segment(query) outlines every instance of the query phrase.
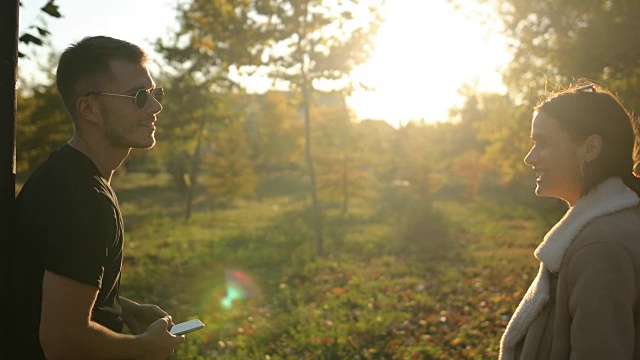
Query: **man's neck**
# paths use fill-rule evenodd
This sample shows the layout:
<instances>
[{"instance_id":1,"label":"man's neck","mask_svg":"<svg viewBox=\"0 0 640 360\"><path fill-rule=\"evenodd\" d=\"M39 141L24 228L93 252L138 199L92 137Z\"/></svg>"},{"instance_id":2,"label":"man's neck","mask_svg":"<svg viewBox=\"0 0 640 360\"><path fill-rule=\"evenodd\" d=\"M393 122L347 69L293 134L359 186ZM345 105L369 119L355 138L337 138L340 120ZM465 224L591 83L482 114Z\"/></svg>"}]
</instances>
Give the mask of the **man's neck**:
<instances>
[{"instance_id":1,"label":"man's neck","mask_svg":"<svg viewBox=\"0 0 640 360\"><path fill-rule=\"evenodd\" d=\"M104 178L105 178L109 184L115 170L119 167L130 152L130 148L124 148L120 149L110 146L110 144L101 144L98 142L94 143L86 140L76 134L74 135L68 144L88 157L96 166Z\"/></svg>"}]
</instances>

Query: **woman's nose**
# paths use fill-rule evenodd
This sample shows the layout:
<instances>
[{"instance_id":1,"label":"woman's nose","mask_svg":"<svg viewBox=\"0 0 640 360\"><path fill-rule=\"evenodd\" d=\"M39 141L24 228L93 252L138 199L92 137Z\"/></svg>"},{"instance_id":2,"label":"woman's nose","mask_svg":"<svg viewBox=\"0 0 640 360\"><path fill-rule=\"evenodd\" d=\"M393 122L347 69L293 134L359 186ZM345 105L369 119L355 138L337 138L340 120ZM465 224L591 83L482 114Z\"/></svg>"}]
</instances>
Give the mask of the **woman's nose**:
<instances>
[{"instance_id":1,"label":"woman's nose","mask_svg":"<svg viewBox=\"0 0 640 360\"><path fill-rule=\"evenodd\" d=\"M536 149L532 148L527 154L524 159L523 158L525 164L529 166L534 166L536 159L536 157L534 151Z\"/></svg>"}]
</instances>

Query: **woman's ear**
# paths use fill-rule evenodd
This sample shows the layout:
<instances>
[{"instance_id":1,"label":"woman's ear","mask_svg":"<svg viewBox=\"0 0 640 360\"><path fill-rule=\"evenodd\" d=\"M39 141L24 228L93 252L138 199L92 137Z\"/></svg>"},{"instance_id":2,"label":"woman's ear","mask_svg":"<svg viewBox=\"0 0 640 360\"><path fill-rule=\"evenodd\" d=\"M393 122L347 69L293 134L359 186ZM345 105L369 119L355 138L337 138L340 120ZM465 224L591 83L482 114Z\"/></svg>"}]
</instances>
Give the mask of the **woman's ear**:
<instances>
[{"instance_id":1,"label":"woman's ear","mask_svg":"<svg viewBox=\"0 0 640 360\"><path fill-rule=\"evenodd\" d=\"M584 161L588 162L593 160L599 155L602 150L603 143L601 135L593 134L587 137L584 141L581 147L583 152L584 157Z\"/></svg>"}]
</instances>

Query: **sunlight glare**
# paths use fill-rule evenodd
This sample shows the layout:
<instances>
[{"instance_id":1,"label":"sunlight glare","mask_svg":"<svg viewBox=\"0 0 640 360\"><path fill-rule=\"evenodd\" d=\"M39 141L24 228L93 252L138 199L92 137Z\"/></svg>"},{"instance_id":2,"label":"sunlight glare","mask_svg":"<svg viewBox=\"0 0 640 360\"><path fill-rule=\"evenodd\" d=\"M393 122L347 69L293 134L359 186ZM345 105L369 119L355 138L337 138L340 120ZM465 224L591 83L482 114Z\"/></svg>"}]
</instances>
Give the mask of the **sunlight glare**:
<instances>
[{"instance_id":1,"label":"sunlight glare","mask_svg":"<svg viewBox=\"0 0 640 360\"><path fill-rule=\"evenodd\" d=\"M356 90L348 100L349 105L355 110L358 119L378 119L385 120L395 126L410 120L447 121L448 109L463 100L458 91L463 83L468 83L483 91L505 92L501 77L497 71L499 66L506 64L510 59L503 36L495 29L499 23L481 25L479 20L472 20L467 14L476 11L488 11L471 5L457 11L445 0L396 0L387 3L386 20L381 26L374 41L375 51L368 62L355 69L352 77L368 86L373 87L376 91Z\"/></svg>"},{"instance_id":2,"label":"sunlight glare","mask_svg":"<svg viewBox=\"0 0 640 360\"><path fill-rule=\"evenodd\" d=\"M226 296L221 301L221 306L225 309L231 309L234 301L237 300L256 297L260 293L259 289L252 278L242 271L226 269L224 273L226 285Z\"/></svg>"}]
</instances>

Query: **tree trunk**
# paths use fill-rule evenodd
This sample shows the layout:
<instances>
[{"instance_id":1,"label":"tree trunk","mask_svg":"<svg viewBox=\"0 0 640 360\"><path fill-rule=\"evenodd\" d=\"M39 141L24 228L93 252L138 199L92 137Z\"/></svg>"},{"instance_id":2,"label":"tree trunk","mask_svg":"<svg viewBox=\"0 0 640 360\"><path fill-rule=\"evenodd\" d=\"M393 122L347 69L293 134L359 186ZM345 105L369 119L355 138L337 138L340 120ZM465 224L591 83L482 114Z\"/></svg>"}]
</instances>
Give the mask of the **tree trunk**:
<instances>
[{"instance_id":1,"label":"tree trunk","mask_svg":"<svg viewBox=\"0 0 640 360\"><path fill-rule=\"evenodd\" d=\"M303 83L303 106L305 121L305 155L310 181L315 230L314 233L314 240L316 251L316 255L320 257L324 256L322 231L321 212L317 195L317 188L311 148L311 135L310 94L310 83L305 72Z\"/></svg>"},{"instance_id":2,"label":"tree trunk","mask_svg":"<svg viewBox=\"0 0 640 360\"><path fill-rule=\"evenodd\" d=\"M344 117L345 122L341 125L343 126L342 133L340 140L340 144L342 155L342 185L342 212L341 212L343 216L347 215L349 210L350 190L350 180L349 173L351 164L349 160L348 145L350 137L350 121L348 117ZM346 109L346 104L343 102L344 105Z\"/></svg>"},{"instance_id":3,"label":"tree trunk","mask_svg":"<svg viewBox=\"0 0 640 360\"><path fill-rule=\"evenodd\" d=\"M348 157L345 147L343 147L342 166L342 193L343 197L342 208L342 215L346 215L348 213L349 201L349 168Z\"/></svg>"},{"instance_id":4,"label":"tree trunk","mask_svg":"<svg viewBox=\"0 0 640 360\"><path fill-rule=\"evenodd\" d=\"M0 257L1 271L0 293L8 294L6 287L6 277L9 257L8 250L11 241L15 233L15 213L14 209L15 193L15 178L16 174L15 159L16 127L16 93L18 38L19 0L5 0L0 3L0 33L3 34L0 38L0 186L0 237L3 243ZM8 337L7 330L11 327L6 323L8 309L4 303L4 296L0 298L1 323L5 325L0 333L0 355L6 352L15 345L5 343ZM8 352L5 357L9 358Z\"/></svg>"},{"instance_id":5,"label":"tree trunk","mask_svg":"<svg viewBox=\"0 0 640 360\"><path fill-rule=\"evenodd\" d=\"M195 192L197 185L198 170L200 165L200 157L201 145L203 136L204 128L206 122L204 114L202 116L198 130L196 143L193 155L192 154L190 165L188 170L189 176L189 184L187 188L186 210L185 215L185 222L189 221L192 211L192 205Z\"/></svg>"},{"instance_id":6,"label":"tree trunk","mask_svg":"<svg viewBox=\"0 0 640 360\"><path fill-rule=\"evenodd\" d=\"M0 21L0 33L5 34L0 38L2 42L0 57L0 109L0 160L0 198L1 210L0 221L2 234L13 234L14 218L15 180L16 171L15 164L16 122L16 89L18 30L18 0L9 0L0 4L0 12L4 21ZM8 236L2 236L3 240L8 241Z\"/></svg>"}]
</instances>

